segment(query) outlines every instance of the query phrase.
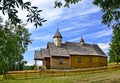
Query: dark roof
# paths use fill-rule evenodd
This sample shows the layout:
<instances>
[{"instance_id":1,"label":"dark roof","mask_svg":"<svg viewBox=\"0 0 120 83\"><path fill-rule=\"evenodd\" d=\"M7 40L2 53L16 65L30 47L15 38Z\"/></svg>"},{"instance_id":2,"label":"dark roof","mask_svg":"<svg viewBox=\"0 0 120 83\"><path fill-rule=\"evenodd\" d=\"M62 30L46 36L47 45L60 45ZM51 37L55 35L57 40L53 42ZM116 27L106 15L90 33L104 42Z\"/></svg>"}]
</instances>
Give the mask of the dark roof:
<instances>
[{"instance_id":1,"label":"dark roof","mask_svg":"<svg viewBox=\"0 0 120 83\"><path fill-rule=\"evenodd\" d=\"M62 36L58 28L56 32L53 37L53 38L58 37L58 38L62 38Z\"/></svg>"},{"instance_id":2,"label":"dark roof","mask_svg":"<svg viewBox=\"0 0 120 83\"><path fill-rule=\"evenodd\" d=\"M48 49L43 49L42 47L41 52L42 57L50 57L50 55Z\"/></svg>"},{"instance_id":3,"label":"dark roof","mask_svg":"<svg viewBox=\"0 0 120 83\"><path fill-rule=\"evenodd\" d=\"M49 42L48 45L49 51L51 56L64 56L69 57L69 55L67 49L66 44L62 44L61 47L57 47L54 43Z\"/></svg>"},{"instance_id":4,"label":"dark roof","mask_svg":"<svg viewBox=\"0 0 120 83\"><path fill-rule=\"evenodd\" d=\"M39 51L35 51L34 58L35 60L40 59L44 59L44 58L41 54L41 50Z\"/></svg>"},{"instance_id":5,"label":"dark roof","mask_svg":"<svg viewBox=\"0 0 120 83\"><path fill-rule=\"evenodd\" d=\"M48 49L43 49L43 48L39 51L35 51L34 59L37 59L35 60L40 59L41 59L41 60L45 58L43 57L50 57Z\"/></svg>"},{"instance_id":6,"label":"dark roof","mask_svg":"<svg viewBox=\"0 0 120 83\"><path fill-rule=\"evenodd\" d=\"M69 54L74 55L74 54L77 55L93 55L106 56L104 52L100 49L98 45L94 44L86 44L86 43L83 45L82 45L78 42L79 43L71 42L66 42L66 45L68 49L69 53Z\"/></svg>"},{"instance_id":7,"label":"dark roof","mask_svg":"<svg viewBox=\"0 0 120 83\"><path fill-rule=\"evenodd\" d=\"M90 44L84 43L86 44L82 45L78 42L77 43L75 42L66 42L61 45L61 47L58 47L54 45L56 44L49 42L48 42L47 46L48 45L46 49L42 49L39 51L35 51L35 59L44 59L44 57L59 56L65 57L69 57L71 55L91 55L102 56L107 57L103 51L101 50L97 44Z\"/></svg>"}]
</instances>

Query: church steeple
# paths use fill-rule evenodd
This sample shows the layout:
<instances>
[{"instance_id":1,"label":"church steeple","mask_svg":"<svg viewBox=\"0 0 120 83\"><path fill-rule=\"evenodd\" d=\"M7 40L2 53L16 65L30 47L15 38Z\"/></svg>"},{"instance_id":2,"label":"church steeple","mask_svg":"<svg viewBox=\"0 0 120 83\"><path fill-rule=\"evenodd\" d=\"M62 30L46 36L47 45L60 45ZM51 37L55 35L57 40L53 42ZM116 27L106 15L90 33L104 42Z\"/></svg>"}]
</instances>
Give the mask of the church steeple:
<instances>
[{"instance_id":1,"label":"church steeple","mask_svg":"<svg viewBox=\"0 0 120 83\"><path fill-rule=\"evenodd\" d=\"M62 43L62 36L58 28L57 29L57 30L54 36L53 35L54 40L54 44L58 47L61 47Z\"/></svg>"},{"instance_id":2,"label":"church steeple","mask_svg":"<svg viewBox=\"0 0 120 83\"><path fill-rule=\"evenodd\" d=\"M84 45L84 40L81 36L80 43L80 45Z\"/></svg>"},{"instance_id":3,"label":"church steeple","mask_svg":"<svg viewBox=\"0 0 120 83\"><path fill-rule=\"evenodd\" d=\"M62 36L58 28L57 29L56 33L55 33L53 38L62 38Z\"/></svg>"}]
</instances>

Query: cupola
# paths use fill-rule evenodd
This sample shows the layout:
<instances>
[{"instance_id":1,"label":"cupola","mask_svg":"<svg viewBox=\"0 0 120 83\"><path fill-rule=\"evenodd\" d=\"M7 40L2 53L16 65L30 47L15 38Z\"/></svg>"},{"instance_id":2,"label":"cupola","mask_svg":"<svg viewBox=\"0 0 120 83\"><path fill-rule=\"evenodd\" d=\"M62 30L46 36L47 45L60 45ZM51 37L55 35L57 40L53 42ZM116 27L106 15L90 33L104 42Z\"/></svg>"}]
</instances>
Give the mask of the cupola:
<instances>
[{"instance_id":1,"label":"cupola","mask_svg":"<svg viewBox=\"0 0 120 83\"><path fill-rule=\"evenodd\" d=\"M53 37L54 41L54 43L57 47L61 47L62 43L62 36L58 28L57 30Z\"/></svg>"}]
</instances>

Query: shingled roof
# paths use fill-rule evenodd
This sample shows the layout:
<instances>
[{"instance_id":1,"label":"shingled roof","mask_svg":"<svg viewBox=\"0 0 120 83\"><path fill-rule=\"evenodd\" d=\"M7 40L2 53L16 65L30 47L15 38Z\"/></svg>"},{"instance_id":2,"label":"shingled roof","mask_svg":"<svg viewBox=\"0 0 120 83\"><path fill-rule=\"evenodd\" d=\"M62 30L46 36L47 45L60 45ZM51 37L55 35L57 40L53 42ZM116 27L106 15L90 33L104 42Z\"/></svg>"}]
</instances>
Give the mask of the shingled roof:
<instances>
[{"instance_id":1,"label":"shingled roof","mask_svg":"<svg viewBox=\"0 0 120 83\"><path fill-rule=\"evenodd\" d=\"M66 44L62 44L61 47L58 47L54 45L56 44L49 42L48 45L49 52L51 56L60 56L69 57L69 55Z\"/></svg>"},{"instance_id":2,"label":"shingled roof","mask_svg":"<svg viewBox=\"0 0 120 83\"><path fill-rule=\"evenodd\" d=\"M53 38L57 37L62 38L62 36L58 28L56 32L53 37Z\"/></svg>"},{"instance_id":3,"label":"shingled roof","mask_svg":"<svg viewBox=\"0 0 120 83\"><path fill-rule=\"evenodd\" d=\"M101 50L97 44L90 44L84 43L86 44L82 45L78 42L66 42L61 45L61 47L59 47L55 46L55 44L51 42L48 42L47 47L46 49L42 49L39 51L35 51L35 59L44 59L44 57L59 56L65 57L69 57L71 55L90 55L94 56L94 55L98 56L102 56L107 57L103 51Z\"/></svg>"},{"instance_id":4,"label":"shingled roof","mask_svg":"<svg viewBox=\"0 0 120 83\"><path fill-rule=\"evenodd\" d=\"M43 49L42 47L41 52L42 57L50 57L50 55L48 49Z\"/></svg>"},{"instance_id":5,"label":"shingled roof","mask_svg":"<svg viewBox=\"0 0 120 83\"><path fill-rule=\"evenodd\" d=\"M44 59L44 58L41 53L41 49L40 51L35 51L34 58L36 60L40 60Z\"/></svg>"},{"instance_id":6,"label":"shingled roof","mask_svg":"<svg viewBox=\"0 0 120 83\"><path fill-rule=\"evenodd\" d=\"M94 44L86 44L86 43L83 45L82 45L78 42L79 43L73 42L66 42L66 45L68 49L70 55L95 55L102 56L106 56L104 52L100 49L98 45Z\"/></svg>"}]
</instances>

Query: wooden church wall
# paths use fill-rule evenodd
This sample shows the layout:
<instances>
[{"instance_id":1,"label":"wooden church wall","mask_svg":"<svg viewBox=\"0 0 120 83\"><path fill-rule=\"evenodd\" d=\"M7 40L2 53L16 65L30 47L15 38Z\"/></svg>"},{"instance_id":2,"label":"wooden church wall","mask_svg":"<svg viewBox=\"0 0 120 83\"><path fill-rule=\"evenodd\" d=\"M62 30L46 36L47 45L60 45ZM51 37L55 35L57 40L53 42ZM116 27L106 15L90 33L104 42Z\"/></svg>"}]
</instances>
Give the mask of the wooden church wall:
<instances>
[{"instance_id":1,"label":"wooden church wall","mask_svg":"<svg viewBox=\"0 0 120 83\"><path fill-rule=\"evenodd\" d=\"M75 55L71 55L70 60L71 65L70 63L72 69L73 68L85 68L96 67L107 66L107 57L98 56L94 56L93 54L93 56L83 55L84 56L80 55L82 56ZM80 58L79 60L77 59Z\"/></svg>"},{"instance_id":2,"label":"wooden church wall","mask_svg":"<svg viewBox=\"0 0 120 83\"><path fill-rule=\"evenodd\" d=\"M51 69L69 69L70 67L69 62L69 58L67 57L62 57L52 56L51 59ZM60 59L61 59L61 60L60 61Z\"/></svg>"}]
</instances>

